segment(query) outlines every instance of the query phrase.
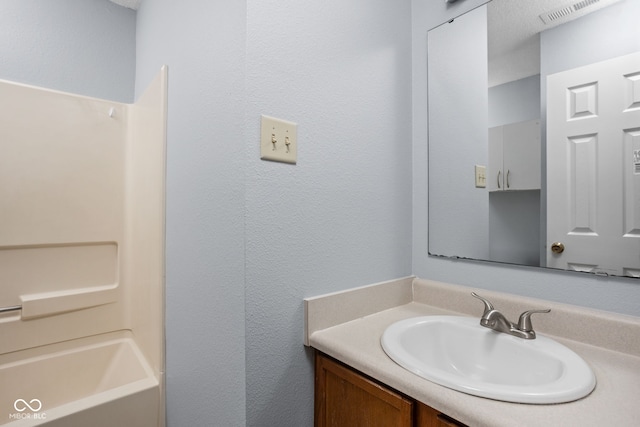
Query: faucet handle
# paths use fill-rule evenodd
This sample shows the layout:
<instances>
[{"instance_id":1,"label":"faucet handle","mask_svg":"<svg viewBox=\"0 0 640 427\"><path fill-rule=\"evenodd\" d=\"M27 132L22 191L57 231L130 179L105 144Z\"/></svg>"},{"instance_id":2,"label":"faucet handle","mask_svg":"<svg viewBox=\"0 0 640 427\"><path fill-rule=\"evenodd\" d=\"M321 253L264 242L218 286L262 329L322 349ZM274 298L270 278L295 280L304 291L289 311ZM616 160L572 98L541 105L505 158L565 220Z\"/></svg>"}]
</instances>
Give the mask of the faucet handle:
<instances>
[{"instance_id":1,"label":"faucet handle","mask_svg":"<svg viewBox=\"0 0 640 427\"><path fill-rule=\"evenodd\" d=\"M545 310L532 310L526 311L521 314L519 318L518 325L518 329L524 332L532 332L533 330L531 319L531 315L537 313L548 313L552 310L547 309Z\"/></svg>"},{"instance_id":2,"label":"faucet handle","mask_svg":"<svg viewBox=\"0 0 640 427\"><path fill-rule=\"evenodd\" d=\"M491 302L475 293L476 292L472 292L471 295L476 298L480 300L484 303L485 307L485 310L483 314L483 317L488 313L493 310L494 310L494 307Z\"/></svg>"}]
</instances>

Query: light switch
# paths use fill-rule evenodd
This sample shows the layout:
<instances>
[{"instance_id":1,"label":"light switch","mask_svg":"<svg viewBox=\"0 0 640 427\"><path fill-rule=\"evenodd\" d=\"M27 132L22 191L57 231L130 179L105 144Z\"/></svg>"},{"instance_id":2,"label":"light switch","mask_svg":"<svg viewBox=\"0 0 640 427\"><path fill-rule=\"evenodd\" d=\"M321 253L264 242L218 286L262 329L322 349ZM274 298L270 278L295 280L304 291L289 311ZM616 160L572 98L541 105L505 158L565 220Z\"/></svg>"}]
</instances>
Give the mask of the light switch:
<instances>
[{"instance_id":1,"label":"light switch","mask_svg":"<svg viewBox=\"0 0 640 427\"><path fill-rule=\"evenodd\" d=\"M475 187L478 188L486 188L486 167L484 166L479 165L475 165Z\"/></svg>"},{"instance_id":2,"label":"light switch","mask_svg":"<svg viewBox=\"0 0 640 427\"><path fill-rule=\"evenodd\" d=\"M297 124L292 122L263 115L261 117L261 140L260 144L261 150L261 159L295 164L297 160Z\"/></svg>"}]
</instances>

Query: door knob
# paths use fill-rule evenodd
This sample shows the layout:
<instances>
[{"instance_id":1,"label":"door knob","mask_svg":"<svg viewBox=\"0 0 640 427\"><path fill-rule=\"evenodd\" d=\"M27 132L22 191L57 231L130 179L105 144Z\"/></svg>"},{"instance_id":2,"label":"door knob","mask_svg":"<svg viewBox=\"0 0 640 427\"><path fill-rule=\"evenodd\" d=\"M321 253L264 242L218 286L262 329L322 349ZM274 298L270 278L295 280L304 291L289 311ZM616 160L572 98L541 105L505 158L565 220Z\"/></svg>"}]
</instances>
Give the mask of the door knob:
<instances>
[{"instance_id":1,"label":"door knob","mask_svg":"<svg viewBox=\"0 0 640 427\"><path fill-rule=\"evenodd\" d=\"M556 254L559 254L563 252L565 248L564 244L560 242L556 242L551 245L551 251Z\"/></svg>"}]
</instances>

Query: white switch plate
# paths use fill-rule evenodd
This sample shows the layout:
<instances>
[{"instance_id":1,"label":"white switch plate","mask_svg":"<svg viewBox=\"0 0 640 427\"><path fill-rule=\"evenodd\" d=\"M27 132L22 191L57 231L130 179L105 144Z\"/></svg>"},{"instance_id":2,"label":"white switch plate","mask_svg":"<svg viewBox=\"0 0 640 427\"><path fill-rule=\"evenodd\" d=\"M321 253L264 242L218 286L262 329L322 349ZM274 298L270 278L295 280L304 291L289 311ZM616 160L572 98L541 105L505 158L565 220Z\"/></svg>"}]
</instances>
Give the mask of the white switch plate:
<instances>
[{"instance_id":1,"label":"white switch plate","mask_svg":"<svg viewBox=\"0 0 640 427\"><path fill-rule=\"evenodd\" d=\"M475 165L475 187L478 188L486 188L486 167L484 166L479 165Z\"/></svg>"},{"instance_id":2,"label":"white switch plate","mask_svg":"<svg viewBox=\"0 0 640 427\"><path fill-rule=\"evenodd\" d=\"M260 144L261 150L261 159L295 164L297 160L297 124L292 122L263 115L261 117L261 140Z\"/></svg>"}]
</instances>

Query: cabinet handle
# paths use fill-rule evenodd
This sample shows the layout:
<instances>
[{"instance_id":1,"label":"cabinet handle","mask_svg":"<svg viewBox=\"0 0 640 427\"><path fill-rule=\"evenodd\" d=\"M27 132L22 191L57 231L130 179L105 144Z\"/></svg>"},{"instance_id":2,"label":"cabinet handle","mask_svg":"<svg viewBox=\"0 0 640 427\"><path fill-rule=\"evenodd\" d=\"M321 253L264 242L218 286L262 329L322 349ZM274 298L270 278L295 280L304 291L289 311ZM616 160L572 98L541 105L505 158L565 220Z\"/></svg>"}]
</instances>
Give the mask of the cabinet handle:
<instances>
[{"instance_id":1,"label":"cabinet handle","mask_svg":"<svg viewBox=\"0 0 640 427\"><path fill-rule=\"evenodd\" d=\"M506 187L509 188L510 188L510 184L509 180L510 176L510 170L507 171Z\"/></svg>"},{"instance_id":2,"label":"cabinet handle","mask_svg":"<svg viewBox=\"0 0 640 427\"><path fill-rule=\"evenodd\" d=\"M501 171L498 171L497 178L497 188L500 189L501 187L500 181Z\"/></svg>"}]
</instances>

